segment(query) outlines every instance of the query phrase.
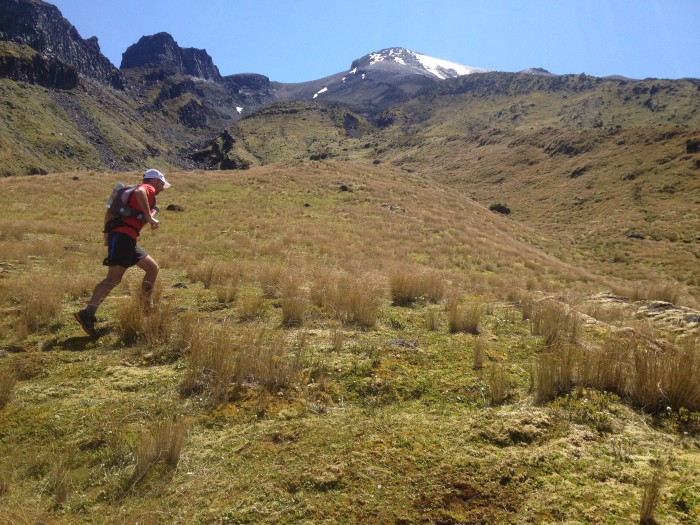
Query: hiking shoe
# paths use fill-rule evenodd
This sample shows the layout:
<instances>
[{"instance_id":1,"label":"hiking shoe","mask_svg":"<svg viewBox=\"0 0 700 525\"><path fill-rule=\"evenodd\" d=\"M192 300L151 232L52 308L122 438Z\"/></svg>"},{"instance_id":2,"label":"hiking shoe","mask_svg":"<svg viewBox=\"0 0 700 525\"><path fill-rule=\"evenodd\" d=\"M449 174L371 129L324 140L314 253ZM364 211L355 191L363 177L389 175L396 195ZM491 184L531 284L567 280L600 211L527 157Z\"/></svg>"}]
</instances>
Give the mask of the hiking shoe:
<instances>
[{"instance_id":1,"label":"hiking shoe","mask_svg":"<svg viewBox=\"0 0 700 525\"><path fill-rule=\"evenodd\" d=\"M100 336L99 335L95 328L95 323L96 321L95 316L91 316L86 313L85 310L82 310L73 314L76 320L87 334L96 339Z\"/></svg>"}]
</instances>

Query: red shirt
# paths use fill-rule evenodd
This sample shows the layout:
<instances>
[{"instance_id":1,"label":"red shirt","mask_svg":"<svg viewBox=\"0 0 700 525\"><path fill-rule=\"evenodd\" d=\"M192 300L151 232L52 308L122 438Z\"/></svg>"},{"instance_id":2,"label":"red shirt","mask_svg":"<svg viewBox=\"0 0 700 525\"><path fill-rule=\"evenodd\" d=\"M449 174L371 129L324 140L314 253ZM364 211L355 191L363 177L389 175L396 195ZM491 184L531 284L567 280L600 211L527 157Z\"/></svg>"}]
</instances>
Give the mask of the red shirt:
<instances>
[{"instance_id":1,"label":"red shirt","mask_svg":"<svg viewBox=\"0 0 700 525\"><path fill-rule=\"evenodd\" d=\"M125 233L135 239L139 236L140 231L146 223L142 223L140 220L130 217L121 217L120 222L130 226L121 226L114 229L113 232ZM131 194L127 204L131 207L137 210L143 211L137 200L136 191L140 188L144 188L147 193L147 198L149 206L153 212L156 201L155 196L155 188L149 184L140 184Z\"/></svg>"}]
</instances>

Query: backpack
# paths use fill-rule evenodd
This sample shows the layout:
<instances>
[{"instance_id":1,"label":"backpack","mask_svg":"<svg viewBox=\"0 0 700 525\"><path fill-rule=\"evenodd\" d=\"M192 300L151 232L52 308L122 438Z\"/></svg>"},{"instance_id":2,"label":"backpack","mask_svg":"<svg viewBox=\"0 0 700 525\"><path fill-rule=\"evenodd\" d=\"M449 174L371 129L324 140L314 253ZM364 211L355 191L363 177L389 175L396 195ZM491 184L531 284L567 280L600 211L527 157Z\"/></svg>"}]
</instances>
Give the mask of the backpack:
<instances>
[{"instance_id":1,"label":"backpack","mask_svg":"<svg viewBox=\"0 0 700 525\"><path fill-rule=\"evenodd\" d=\"M116 219L124 217L129 217L134 218L143 223L147 222L145 215L141 210L133 208L128 204L130 198L133 192L139 185L125 185L119 182L115 187L106 205L111 215ZM158 207L154 207L154 212L158 211Z\"/></svg>"},{"instance_id":2,"label":"backpack","mask_svg":"<svg viewBox=\"0 0 700 525\"><path fill-rule=\"evenodd\" d=\"M105 224L105 232L111 232L115 227L127 226L136 229L132 226L121 221L122 218L128 217L136 219L145 224L148 220L142 211L129 206L128 202L133 192L139 185L125 185L119 181L115 187L105 207L114 218ZM154 205L151 215L154 216L158 212L158 208Z\"/></svg>"}]
</instances>

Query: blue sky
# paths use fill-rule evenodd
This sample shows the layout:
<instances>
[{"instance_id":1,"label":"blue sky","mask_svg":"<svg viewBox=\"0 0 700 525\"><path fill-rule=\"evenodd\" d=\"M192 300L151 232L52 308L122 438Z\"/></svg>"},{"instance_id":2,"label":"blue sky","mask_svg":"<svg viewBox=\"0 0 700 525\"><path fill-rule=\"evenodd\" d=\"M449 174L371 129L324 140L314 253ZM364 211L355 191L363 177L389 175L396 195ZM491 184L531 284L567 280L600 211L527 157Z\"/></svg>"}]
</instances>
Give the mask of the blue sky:
<instances>
[{"instance_id":1,"label":"blue sky","mask_svg":"<svg viewBox=\"0 0 700 525\"><path fill-rule=\"evenodd\" d=\"M260 73L275 81L298 82L317 79L349 69L352 60L387 47L403 47L438 58L485 69L514 72L531 67L542 67L556 74L583 73L596 76L617 74L633 78L700 78L700 0L253 0L52 0L84 38L97 36L103 53L119 68L122 53L142 36L164 31L170 33L180 46L206 49L223 75L238 73Z\"/></svg>"}]
</instances>

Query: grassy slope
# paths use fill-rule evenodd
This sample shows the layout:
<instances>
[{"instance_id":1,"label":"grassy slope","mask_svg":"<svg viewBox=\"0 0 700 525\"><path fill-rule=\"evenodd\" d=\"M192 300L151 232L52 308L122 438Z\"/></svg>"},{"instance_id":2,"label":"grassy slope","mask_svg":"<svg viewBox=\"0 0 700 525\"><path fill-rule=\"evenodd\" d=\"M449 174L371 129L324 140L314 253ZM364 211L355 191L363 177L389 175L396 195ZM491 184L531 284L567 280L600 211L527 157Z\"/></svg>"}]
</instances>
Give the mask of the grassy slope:
<instances>
[{"instance_id":1,"label":"grassy slope","mask_svg":"<svg viewBox=\"0 0 700 525\"><path fill-rule=\"evenodd\" d=\"M682 283L687 289L684 300L694 305L700 296L700 283L697 276L697 235L700 225L696 209L700 199L700 186L696 182L700 168L700 153L688 149L688 142L700 141L699 91L692 81L652 81L625 83L585 77L563 77L556 79L535 79L497 74L470 78L465 76L392 111L393 125L355 140L330 124L312 105L306 105L303 120L296 112L270 109L238 122L232 129L233 136L250 137L236 144L264 164L310 157L320 145L335 159L365 162L386 162L427 179L439 181L487 206L498 203L508 205L513 219L547 232L565 246L546 245L548 251L575 262L584 260L592 271L646 283L665 281Z\"/></svg>"},{"instance_id":2,"label":"grassy slope","mask_svg":"<svg viewBox=\"0 0 700 525\"><path fill-rule=\"evenodd\" d=\"M0 247L1 369L13 369L19 380L8 405L0 409L0 487L6 487L0 498L10 523L569 523L637 523L644 483L660 464L666 475L657 517L664 523L692 523L700 517L697 425L682 435L676 415L652 419L612 396L589 391L537 406L529 389L530 366L543 349L512 300L546 290L575 305L607 286L605 280L544 253L536 246L552 244L552 238L487 211L451 187L387 167L345 163L300 163L225 173L171 173L174 186L159 198L161 209L172 203L183 205L185 212L162 212L162 229L144 233L143 244L161 264L162 308L176 322L159 337L128 342L116 319L129 307L138 272L133 270L100 310L102 338L96 343L83 336L71 318L101 275L101 205L109 188L126 174L79 173L76 180L62 175L0 180ZM188 325L215 334L230 333L233 339L262 327L285 338L289 347L301 351L302 368L288 386L267 390L252 382L231 390L227 401L211 409L206 390L183 398L178 393L192 349L181 343ZM382 291L378 322L371 330L338 324L330 310L311 306L302 327L280 328L282 299L278 292L264 299L255 322L241 319L242 304L268 284L296 280L307 297L317 275L330 270L375 283ZM466 304L485 304L480 336L448 332L444 306L420 302L410 307L393 306L388 299L388 276L397 264L432 271ZM189 431L177 469L158 463L140 482L130 485L140 432L162 418L184 421ZM634 319L642 303L608 317L608 322L660 338L670 335L654 318ZM490 364L502 364L509 386L504 403L489 402ZM238 299L224 304L216 295L234 274L240 278ZM590 323L581 344L596 346L610 326ZM486 348L486 369L472 368L476 347ZM82 202L84 214L62 206L66 199ZM697 325L674 324L676 333L697 331ZM338 331L346 338L342 346L333 342ZM31 318L44 305L55 310ZM431 311L435 316L435 330L427 328Z\"/></svg>"},{"instance_id":3,"label":"grassy slope","mask_svg":"<svg viewBox=\"0 0 700 525\"><path fill-rule=\"evenodd\" d=\"M435 108L410 129L415 133L416 146L404 152L387 146L387 157L394 163L466 191L484 205L500 202L509 206L515 218L568 240L583 251L595 271L652 281L670 279L689 285L694 296L700 295L695 269L698 257L696 233L700 228L695 210L700 202L700 187L697 183L700 156L687 152L687 141L700 139L699 95L696 83L659 81L622 84L589 79L593 84L586 90L571 81L555 91L499 94L492 97L474 96L470 90L415 101L410 122L428 106ZM624 237L631 232L645 236L644 242Z\"/></svg>"}]
</instances>

